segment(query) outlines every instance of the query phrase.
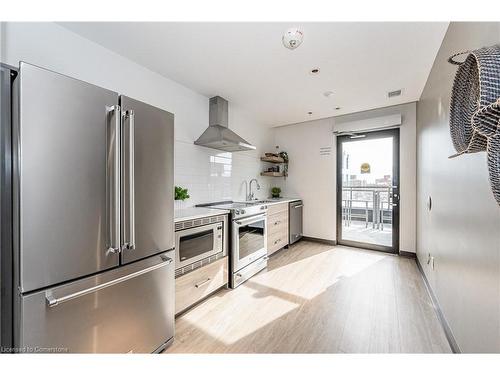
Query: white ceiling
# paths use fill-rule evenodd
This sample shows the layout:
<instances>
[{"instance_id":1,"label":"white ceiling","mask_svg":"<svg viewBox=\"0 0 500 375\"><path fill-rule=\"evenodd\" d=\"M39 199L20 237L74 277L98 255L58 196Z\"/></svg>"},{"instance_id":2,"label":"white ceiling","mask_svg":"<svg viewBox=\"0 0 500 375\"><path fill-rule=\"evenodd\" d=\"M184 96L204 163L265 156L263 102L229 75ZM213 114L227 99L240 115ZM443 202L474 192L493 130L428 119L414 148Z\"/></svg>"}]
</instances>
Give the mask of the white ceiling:
<instances>
[{"instance_id":1,"label":"white ceiling","mask_svg":"<svg viewBox=\"0 0 500 375\"><path fill-rule=\"evenodd\" d=\"M61 23L67 28L150 69L178 82L208 97L219 95L245 110L257 120L267 125L275 126L322 118L419 100L430 70L449 23L356 23L180 23L88 23ZM284 48L281 41L282 33L291 26L300 26L304 32L304 40L301 46L293 51ZM403 95L389 100L386 92L403 88ZM320 67L320 75L314 76L308 72L315 67ZM335 92L329 99L323 95L326 90Z\"/></svg>"}]
</instances>

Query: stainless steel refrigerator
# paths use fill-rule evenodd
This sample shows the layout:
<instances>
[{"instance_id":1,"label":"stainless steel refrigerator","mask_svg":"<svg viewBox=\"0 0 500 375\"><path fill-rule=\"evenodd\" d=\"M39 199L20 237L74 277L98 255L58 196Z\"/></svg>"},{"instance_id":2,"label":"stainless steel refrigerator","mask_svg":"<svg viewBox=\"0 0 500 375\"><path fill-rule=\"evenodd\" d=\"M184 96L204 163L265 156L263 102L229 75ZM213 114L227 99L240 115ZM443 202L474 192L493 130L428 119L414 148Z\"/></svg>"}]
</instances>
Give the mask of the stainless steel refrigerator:
<instances>
[{"instance_id":1,"label":"stainless steel refrigerator","mask_svg":"<svg viewBox=\"0 0 500 375\"><path fill-rule=\"evenodd\" d=\"M174 117L171 113L100 87L25 63L21 63L13 87L12 165L13 279L13 346L24 352L153 352L162 350L172 341L174 330L174 242L173 199Z\"/></svg>"}]
</instances>

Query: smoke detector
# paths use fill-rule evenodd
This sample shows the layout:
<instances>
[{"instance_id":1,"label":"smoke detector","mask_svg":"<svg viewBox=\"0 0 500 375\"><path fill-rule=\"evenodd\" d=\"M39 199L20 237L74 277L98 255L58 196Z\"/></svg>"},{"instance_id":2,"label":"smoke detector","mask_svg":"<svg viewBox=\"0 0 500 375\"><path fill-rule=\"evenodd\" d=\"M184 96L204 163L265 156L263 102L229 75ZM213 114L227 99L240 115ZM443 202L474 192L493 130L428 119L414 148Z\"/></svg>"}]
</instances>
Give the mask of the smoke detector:
<instances>
[{"instance_id":1,"label":"smoke detector","mask_svg":"<svg viewBox=\"0 0 500 375\"><path fill-rule=\"evenodd\" d=\"M285 47L291 50L293 50L300 46L303 40L303 31L296 27L295 27L287 29L282 37L282 42Z\"/></svg>"}]
</instances>

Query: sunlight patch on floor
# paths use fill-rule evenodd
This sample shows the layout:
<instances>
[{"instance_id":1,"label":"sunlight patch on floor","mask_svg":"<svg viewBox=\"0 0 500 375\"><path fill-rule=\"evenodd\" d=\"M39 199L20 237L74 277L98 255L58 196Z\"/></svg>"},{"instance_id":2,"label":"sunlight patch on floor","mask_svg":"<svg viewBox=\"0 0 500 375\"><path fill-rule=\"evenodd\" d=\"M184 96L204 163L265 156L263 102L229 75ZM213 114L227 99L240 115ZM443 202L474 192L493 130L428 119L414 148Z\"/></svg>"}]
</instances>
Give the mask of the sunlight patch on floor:
<instances>
[{"instance_id":1,"label":"sunlight patch on floor","mask_svg":"<svg viewBox=\"0 0 500 375\"><path fill-rule=\"evenodd\" d=\"M234 290L221 290L216 294L176 319L176 339L167 352L174 353L274 353L402 352L449 352L444 332L437 330L439 323L432 308L422 309L422 302L431 303L425 292L425 287L403 282L419 271L410 260L386 254L340 246L335 247L304 241L278 253L269 260L269 267Z\"/></svg>"},{"instance_id":2,"label":"sunlight patch on floor","mask_svg":"<svg viewBox=\"0 0 500 375\"><path fill-rule=\"evenodd\" d=\"M386 255L380 255L376 253L357 252L352 250L336 248L331 251L327 251L301 259L274 269L269 269L265 272L257 275L251 279L252 283L262 285L263 288L269 287L286 294L293 295L304 299L311 300L321 294L327 289L343 278L348 277L352 277L365 270L386 257ZM353 252L348 263L343 261L345 254L341 253L347 251ZM282 280L287 278L295 280L293 283L283 283ZM311 277L315 278L314 282L311 282Z\"/></svg>"},{"instance_id":3,"label":"sunlight patch on floor","mask_svg":"<svg viewBox=\"0 0 500 375\"><path fill-rule=\"evenodd\" d=\"M232 315L235 319L232 321L228 320L221 325L216 314L212 314L213 320L208 316L201 317L196 314L187 314L180 318L186 321L193 326L226 345L230 345L249 335L288 313L300 305L274 295L261 295L260 292L243 284L228 295L224 296L230 299L238 299L232 303L233 307ZM251 303L252 307L251 311L239 308L248 304ZM247 323L241 325L242 321Z\"/></svg>"},{"instance_id":4,"label":"sunlight patch on floor","mask_svg":"<svg viewBox=\"0 0 500 375\"><path fill-rule=\"evenodd\" d=\"M287 314L298 307L306 301L312 300L323 293L336 283L345 278L354 277L388 256L374 252L361 251L339 246L330 250L308 256L301 259L291 259L290 263L274 268L272 266L223 296L226 314L230 310L231 319L220 321L217 312L221 305L219 299L213 297L204 303L207 309L194 309L178 319L202 332L205 337L215 339L224 345L231 345L246 337ZM241 309L244 305L251 305L253 310ZM212 312L207 315L207 310Z\"/></svg>"}]
</instances>

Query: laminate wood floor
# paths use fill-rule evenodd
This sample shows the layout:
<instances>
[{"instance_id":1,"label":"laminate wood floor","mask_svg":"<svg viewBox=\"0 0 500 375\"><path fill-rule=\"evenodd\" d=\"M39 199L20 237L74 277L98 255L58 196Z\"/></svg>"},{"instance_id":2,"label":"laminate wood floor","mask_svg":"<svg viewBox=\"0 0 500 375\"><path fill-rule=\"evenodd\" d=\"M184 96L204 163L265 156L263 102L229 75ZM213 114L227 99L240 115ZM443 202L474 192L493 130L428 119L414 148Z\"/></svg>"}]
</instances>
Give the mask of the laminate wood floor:
<instances>
[{"instance_id":1,"label":"laminate wood floor","mask_svg":"<svg viewBox=\"0 0 500 375\"><path fill-rule=\"evenodd\" d=\"M222 290L176 319L176 330L174 343L167 349L168 353L400 353L447 353L451 351L414 260L382 253L302 241L287 249L283 249L270 258L268 268L234 290Z\"/></svg>"}]
</instances>

